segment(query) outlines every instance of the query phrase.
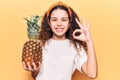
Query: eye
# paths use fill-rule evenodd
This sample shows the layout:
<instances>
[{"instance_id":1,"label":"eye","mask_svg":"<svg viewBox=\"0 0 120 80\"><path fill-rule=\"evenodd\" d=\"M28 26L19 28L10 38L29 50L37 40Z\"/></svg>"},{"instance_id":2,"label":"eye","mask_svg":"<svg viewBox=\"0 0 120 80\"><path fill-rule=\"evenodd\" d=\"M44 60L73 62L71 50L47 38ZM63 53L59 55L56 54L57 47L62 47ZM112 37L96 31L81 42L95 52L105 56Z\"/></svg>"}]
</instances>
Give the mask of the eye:
<instances>
[{"instance_id":1,"label":"eye","mask_svg":"<svg viewBox=\"0 0 120 80\"><path fill-rule=\"evenodd\" d=\"M65 19L61 20L64 21L68 21Z\"/></svg>"},{"instance_id":2,"label":"eye","mask_svg":"<svg viewBox=\"0 0 120 80\"><path fill-rule=\"evenodd\" d=\"M68 21L68 18L63 18L62 21Z\"/></svg>"},{"instance_id":3,"label":"eye","mask_svg":"<svg viewBox=\"0 0 120 80\"><path fill-rule=\"evenodd\" d=\"M52 21L58 21L56 19L52 19Z\"/></svg>"},{"instance_id":4,"label":"eye","mask_svg":"<svg viewBox=\"0 0 120 80\"><path fill-rule=\"evenodd\" d=\"M50 19L53 21L57 21L57 19Z\"/></svg>"}]
</instances>

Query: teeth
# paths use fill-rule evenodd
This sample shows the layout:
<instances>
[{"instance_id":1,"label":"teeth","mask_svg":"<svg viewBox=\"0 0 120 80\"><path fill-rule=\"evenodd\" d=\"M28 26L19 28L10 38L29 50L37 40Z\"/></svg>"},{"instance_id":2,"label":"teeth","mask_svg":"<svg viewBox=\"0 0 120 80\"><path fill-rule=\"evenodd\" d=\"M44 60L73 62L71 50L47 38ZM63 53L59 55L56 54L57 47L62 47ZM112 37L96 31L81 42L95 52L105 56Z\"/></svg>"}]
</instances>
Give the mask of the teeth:
<instances>
[{"instance_id":1,"label":"teeth","mask_svg":"<svg viewBox=\"0 0 120 80\"><path fill-rule=\"evenodd\" d=\"M57 28L56 30L61 32L63 29L61 28Z\"/></svg>"}]
</instances>

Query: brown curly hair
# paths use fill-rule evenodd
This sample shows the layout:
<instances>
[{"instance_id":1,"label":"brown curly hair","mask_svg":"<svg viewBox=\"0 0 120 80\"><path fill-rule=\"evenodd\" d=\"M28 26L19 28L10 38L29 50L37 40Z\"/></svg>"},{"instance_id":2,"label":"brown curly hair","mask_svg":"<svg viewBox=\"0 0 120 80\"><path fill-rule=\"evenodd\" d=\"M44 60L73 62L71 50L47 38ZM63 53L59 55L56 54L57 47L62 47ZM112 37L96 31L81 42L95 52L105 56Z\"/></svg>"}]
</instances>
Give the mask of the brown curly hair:
<instances>
[{"instance_id":1,"label":"brown curly hair","mask_svg":"<svg viewBox=\"0 0 120 80\"><path fill-rule=\"evenodd\" d=\"M53 7L52 8L49 12L49 16L47 11L46 13L45 13L42 19L40 32L39 36L39 40L41 40L43 46L45 46L46 41L50 39L53 35L53 33L50 27L48 21L49 23L52 11L57 10L55 9L60 9L64 10L68 13L70 26L69 27L69 28L66 33L66 38L70 40L73 44L75 47L77 51L79 51L77 45L78 43L81 48L81 44L85 49L86 50L87 50L86 43L82 41L76 40L73 38L72 34L75 29L80 29L80 28L75 19L76 17L79 21L79 18L73 9L70 7L69 8L71 12L71 16L70 13L68 10L68 7L67 7L63 5L57 5ZM76 35L78 34L80 33L76 33Z\"/></svg>"}]
</instances>

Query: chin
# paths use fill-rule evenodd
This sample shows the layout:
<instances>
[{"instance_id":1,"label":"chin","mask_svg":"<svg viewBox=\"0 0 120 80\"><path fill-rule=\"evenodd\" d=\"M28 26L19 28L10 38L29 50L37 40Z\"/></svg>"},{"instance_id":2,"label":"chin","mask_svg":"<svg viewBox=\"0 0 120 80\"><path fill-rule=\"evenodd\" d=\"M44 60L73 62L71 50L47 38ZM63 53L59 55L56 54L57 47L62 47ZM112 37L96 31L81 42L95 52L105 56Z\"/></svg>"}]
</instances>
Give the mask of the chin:
<instances>
[{"instance_id":1,"label":"chin","mask_svg":"<svg viewBox=\"0 0 120 80\"><path fill-rule=\"evenodd\" d=\"M58 35L58 33L54 35L57 37L65 37L65 34L59 33Z\"/></svg>"},{"instance_id":2,"label":"chin","mask_svg":"<svg viewBox=\"0 0 120 80\"><path fill-rule=\"evenodd\" d=\"M58 36L64 36L64 34L55 34Z\"/></svg>"}]
</instances>

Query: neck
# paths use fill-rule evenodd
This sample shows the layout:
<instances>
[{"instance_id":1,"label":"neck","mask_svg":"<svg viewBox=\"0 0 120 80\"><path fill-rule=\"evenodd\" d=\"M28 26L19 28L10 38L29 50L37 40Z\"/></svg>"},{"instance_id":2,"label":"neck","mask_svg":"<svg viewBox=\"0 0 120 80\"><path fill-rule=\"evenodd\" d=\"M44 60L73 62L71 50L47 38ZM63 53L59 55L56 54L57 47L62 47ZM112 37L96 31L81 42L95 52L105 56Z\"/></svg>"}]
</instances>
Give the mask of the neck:
<instances>
[{"instance_id":1,"label":"neck","mask_svg":"<svg viewBox=\"0 0 120 80\"><path fill-rule=\"evenodd\" d=\"M53 36L52 39L57 40L65 40L66 38L62 36L63 37L59 36L55 37L57 36Z\"/></svg>"}]
</instances>

